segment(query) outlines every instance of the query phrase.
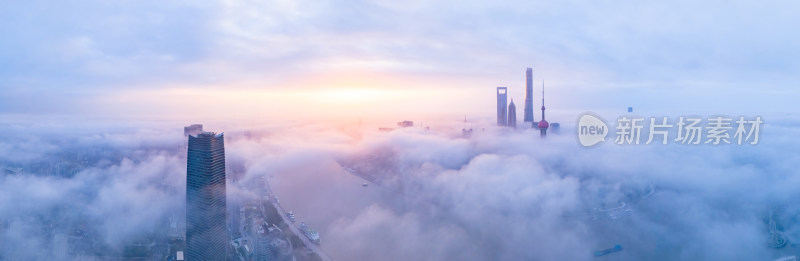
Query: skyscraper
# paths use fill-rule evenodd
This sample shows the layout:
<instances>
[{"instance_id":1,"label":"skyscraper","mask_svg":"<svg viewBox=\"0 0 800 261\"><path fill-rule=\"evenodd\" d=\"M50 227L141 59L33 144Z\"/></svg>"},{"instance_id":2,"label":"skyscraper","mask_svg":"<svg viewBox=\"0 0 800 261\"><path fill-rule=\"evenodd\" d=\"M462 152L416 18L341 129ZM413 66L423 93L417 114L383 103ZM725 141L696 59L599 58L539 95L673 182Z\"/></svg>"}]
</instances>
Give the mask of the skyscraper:
<instances>
[{"instance_id":1,"label":"skyscraper","mask_svg":"<svg viewBox=\"0 0 800 261\"><path fill-rule=\"evenodd\" d=\"M531 122L532 125L534 121L533 109L532 96L533 89L532 84L532 68L526 68L526 94L524 112L524 122Z\"/></svg>"},{"instance_id":2,"label":"skyscraper","mask_svg":"<svg viewBox=\"0 0 800 261\"><path fill-rule=\"evenodd\" d=\"M540 122L538 123L538 127L540 131L540 136L544 137L549 126L549 124L545 119L545 114L544 95L544 82L542 85L542 108L541 106L542 114L542 118Z\"/></svg>"},{"instance_id":3,"label":"skyscraper","mask_svg":"<svg viewBox=\"0 0 800 261\"><path fill-rule=\"evenodd\" d=\"M188 261L207 260L228 260L227 249L229 242L226 226L226 184L224 138L222 133L203 132L196 135L190 135L188 139L187 179L186 198L187 203L186 220L186 255Z\"/></svg>"},{"instance_id":4,"label":"skyscraper","mask_svg":"<svg viewBox=\"0 0 800 261\"><path fill-rule=\"evenodd\" d=\"M497 126L507 126L507 87L497 87Z\"/></svg>"},{"instance_id":5,"label":"skyscraper","mask_svg":"<svg viewBox=\"0 0 800 261\"><path fill-rule=\"evenodd\" d=\"M513 103L513 99L511 99L511 102L508 107L508 115L507 126L512 128L516 128L516 113L515 104Z\"/></svg>"}]
</instances>

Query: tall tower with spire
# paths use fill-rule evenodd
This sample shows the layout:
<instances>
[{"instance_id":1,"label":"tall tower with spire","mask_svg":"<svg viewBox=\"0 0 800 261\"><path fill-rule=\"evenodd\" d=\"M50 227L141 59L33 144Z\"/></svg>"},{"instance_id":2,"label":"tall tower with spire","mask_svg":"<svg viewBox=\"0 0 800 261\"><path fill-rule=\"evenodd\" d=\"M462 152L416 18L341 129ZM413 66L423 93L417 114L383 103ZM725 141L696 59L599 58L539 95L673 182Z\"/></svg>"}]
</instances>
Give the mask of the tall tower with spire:
<instances>
[{"instance_id":1,"label":"tall tower with spire","mask_svg":"<svg viewBox=\"0 0 800 261\"><path fill-rule=\"evenodd\" d=\"M508 107L508 115L507 126L512 128L516 128L516 108L512 98L511 101L511 102Z\"/></svg>"},{"instance_id":2,"label":"tall tower with spire","mask_svg":"<svg viewBox=\"0 0 800 261\"><path fill-rule=\"evenodd\" d=\"M541 106L542 114L542 118L540 122L539 120L538 127L540 131L540 136L544 137L546 134L547 128L549 127L549 123L545 120L545 114L544 95L544 82L542 82L542 108Z\"/></svg>"},{"instance_id":3,"label":"tall tower with spire","mask_svg":"<svg viewBox=\"0 0 800 261\"><path fill-rule=\"evenodd\" d=\"M534 119L532 98L533 89L532 84L532 68L526 68L526 92L524 112L524 122L530 122L533 128Z\"/></svg>"}]
</instances>

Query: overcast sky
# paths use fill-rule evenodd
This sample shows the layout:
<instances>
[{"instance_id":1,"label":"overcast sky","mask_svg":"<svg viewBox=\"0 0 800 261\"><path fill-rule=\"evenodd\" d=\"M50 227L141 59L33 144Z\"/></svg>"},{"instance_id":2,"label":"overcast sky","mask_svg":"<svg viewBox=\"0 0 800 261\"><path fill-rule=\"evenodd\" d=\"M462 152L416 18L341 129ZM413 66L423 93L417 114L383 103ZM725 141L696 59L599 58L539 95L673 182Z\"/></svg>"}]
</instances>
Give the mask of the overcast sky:
<instances>
[{"instance_id":1,"label":"overcast sky","mask_svg":"<svg viewBox=\"0 0 800 261\"><path fill-rule=\"evenodd\" d=\"M248 117L284 116L287 110L306 116L370 117L370 113L467 115L488 118L494 115L494 86L509 86L511 97L524 105L524 68L534 67L535 99L538 108L540 81L545 80L549 109L562 110L624 109L629 106L656 111L681 110L699 114L730 113L754 114L789 111L800 93L797 89L800 34L794 27L800 23L798 3L782 1L707 1L671 1L667 3L626 3L599 1L501 1L497 3L457 1L6 1L0 4L0 35L0 113L153 116L199 113Z\"/></svg>"}]
</instances>

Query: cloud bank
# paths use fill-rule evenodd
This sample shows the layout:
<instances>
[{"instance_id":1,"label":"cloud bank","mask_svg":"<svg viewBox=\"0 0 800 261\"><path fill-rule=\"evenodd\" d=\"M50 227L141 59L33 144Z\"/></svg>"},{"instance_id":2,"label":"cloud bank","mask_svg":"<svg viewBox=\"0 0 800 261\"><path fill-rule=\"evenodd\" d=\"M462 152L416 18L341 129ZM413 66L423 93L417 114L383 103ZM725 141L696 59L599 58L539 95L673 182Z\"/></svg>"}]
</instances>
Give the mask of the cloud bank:
<instances>
[{"instance_id":1,"label":"cloud bank","mask_svg":"<svg viewBox=\"0 0 800 261\"><path fill-rule=\"evenodd\" d=\"M756 146L620 146L608 144L592 149L581 148L571 134L553 135L543 140L533 131L512 132L488 130L467 139L441 132L402 130L389 133L365 133L361 136L342 137L341 133L329 132L298 139L306 131L301 128L260 140L260 145L235 143L231 146L260 146L270 152L292 143L288 152L263 156L248 167L248 176L275 175L271 179L284 205L322 231L323 245L334 257L350 260L588 260L592 259L631 260L770 259L793 254L795 242L779 250L768 247L770 217L779 223L778 234L786 238L797 238L796 223L797 217L794 162L798 157L789 151L798 144L790 138L798 126L777 124L765 126L764 141ZM594 252L610 248L620 243L624 250L605 257L594 258ZM367 179L357 178L342 167L352 168ZM359 186L362 181L374 184L366 188Z\"/></svg>"},{"instance_id":2,"label":"cloud bank","mask_svg":"<svg viewBox=\"0 0 800 261\"><path fill-rule=\"evenodd\" d=\"M633 260L772 259L793 254L800 239L796 168L796 120L765 124L761 143L754 146L620 146L609 144L590 149L581 148L566 127L542 140L534 131L478 130L470 139L459 136L460 124L443 124L430 130L402 129L387 133L369 129L318 124L292 124L226 130L226 149L229 174L238 178L240 186L230 189L232 199L257 194L249 185L266 178L272 185L283 206L322 234L322 247L337 260ZM1 256L8 259L58 259L79 255L113 255L122 252L125 245L147 237L167 233L169 217L182 214L185 166L181 129L169 123L156 123L137 128L91 123L58 136L50 135L52 124L12 122L1 125L13 139L3 140L0 147L22 152L19 157L5 152L1 160L7 167L23 166L30 174L6 173L0 179ZM95 241L82 243L108 246L102 253L83 253L58 248L64 237L74 243L77 228ZM65 152L76 155L85 165L72 168L44 168L40 161L58 160ZM790 243L778 249L768 247L770 218L778 224L775 232ZM594 253L619 244L623 250L596 258Z\"/></svg>"}]
</instances>

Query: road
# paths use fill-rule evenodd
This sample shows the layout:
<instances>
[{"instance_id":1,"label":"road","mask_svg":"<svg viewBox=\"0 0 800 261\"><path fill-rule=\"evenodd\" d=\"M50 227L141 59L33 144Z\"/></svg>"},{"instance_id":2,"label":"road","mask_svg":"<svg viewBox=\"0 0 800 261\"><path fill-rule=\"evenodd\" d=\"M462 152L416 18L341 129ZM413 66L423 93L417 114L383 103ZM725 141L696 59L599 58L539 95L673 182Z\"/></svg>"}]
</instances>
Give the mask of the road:
<instances>
[{"instance_id":1,"label":"road","mask_svg":"<svg viewBox=\"0 0 800 261\"><path fill-rule=\"evenodd\" d=\"M294 223L290 221L284 209L280 205L277 198L274 196L273 191L265 175L264 180L265 189L270 199L270 201L280 214L281 217L293 233L297 235L303 242L307 248L311 250L315 253L324 261L333 261L334 259L330 258L318 245L311 242L309 238L305 236Z\"/></svg>"}]
</instances>

